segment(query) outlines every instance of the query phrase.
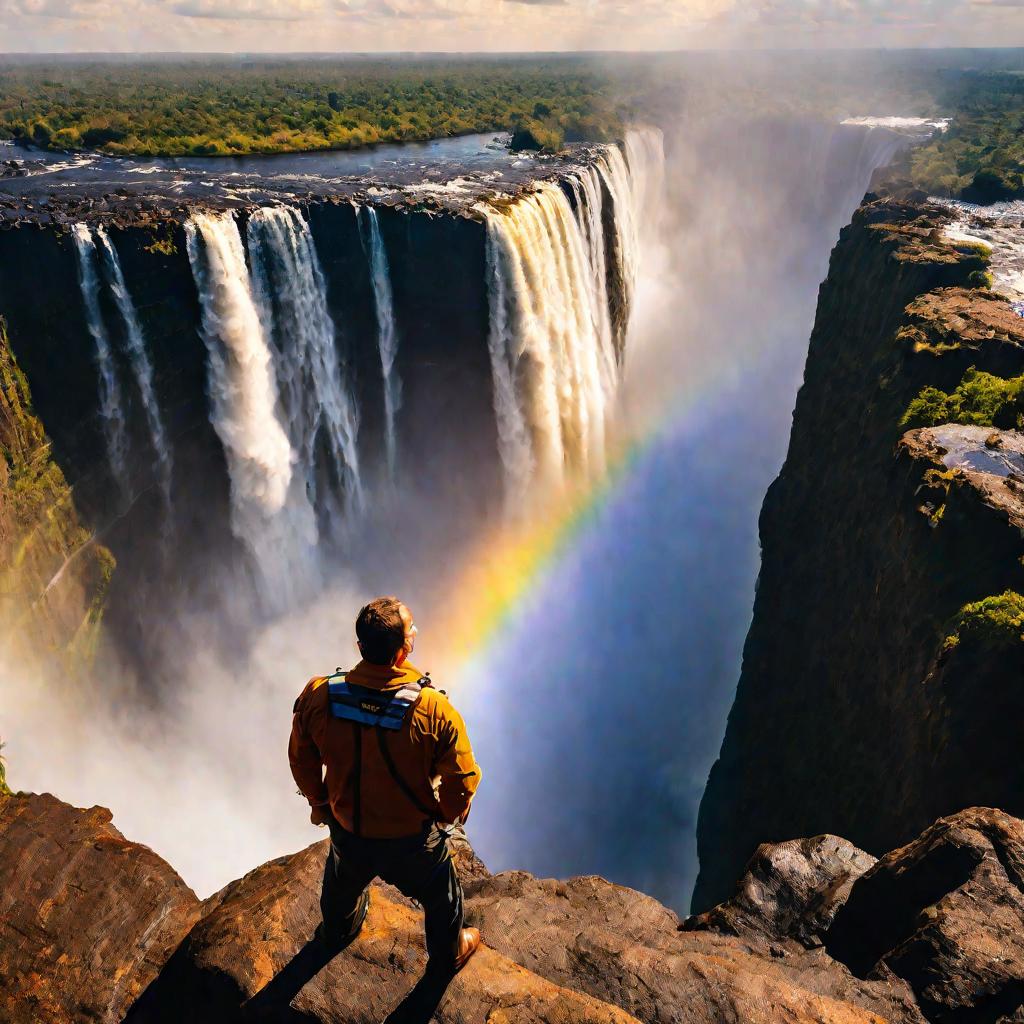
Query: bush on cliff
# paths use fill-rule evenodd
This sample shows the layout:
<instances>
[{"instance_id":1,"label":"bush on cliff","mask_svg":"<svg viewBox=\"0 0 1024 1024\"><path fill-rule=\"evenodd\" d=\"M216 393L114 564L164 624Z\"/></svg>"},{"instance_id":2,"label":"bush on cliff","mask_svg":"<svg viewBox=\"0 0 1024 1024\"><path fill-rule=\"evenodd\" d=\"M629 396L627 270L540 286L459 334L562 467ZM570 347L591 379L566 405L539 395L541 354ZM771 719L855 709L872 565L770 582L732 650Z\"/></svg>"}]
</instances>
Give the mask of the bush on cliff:
<instances>
[{"instance_id":1,"label":"bush on cliff","mask_svg":"<svg viewBox=\"0 0 1024 1024\"><path fill-rule=\"evenodd\" d=\"M1007 648L1024 641L1024 595L1008 590L1002 594L991 596L964 606L958 614L954 629L946 640L945 647L950 648L966 642L988 651Z\"/></svg>"},{"instance_id":2,"label":"bush on cliff","mask_svg":"<svg viewBox=\"0 0 1024 1024\"><path fill-rule=\"evenodd\" d=\"M971 367L965 373L961 382L951 394L931 386L925 387L911 403L900 422L903 427L933 426L951 422L972 425L1011 428L1021 425L1024 412L1024 377L1004 379Z\"/></svg>"}]
</instances>

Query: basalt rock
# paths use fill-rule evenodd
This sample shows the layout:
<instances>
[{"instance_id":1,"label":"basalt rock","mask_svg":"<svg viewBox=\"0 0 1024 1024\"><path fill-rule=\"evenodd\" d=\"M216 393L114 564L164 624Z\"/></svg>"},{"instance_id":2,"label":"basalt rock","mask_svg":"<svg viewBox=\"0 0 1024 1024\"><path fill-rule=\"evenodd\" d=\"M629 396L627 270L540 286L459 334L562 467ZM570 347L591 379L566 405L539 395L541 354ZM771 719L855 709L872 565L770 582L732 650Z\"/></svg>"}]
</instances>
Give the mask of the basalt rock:
<instances>
[{"instance_id":1,"label":"basalt rock","mask_svg":"<svg viewBox=\"0 0 1024 1024\"><path fill-rule=\"evenodd\" d=\"M723 934L751 937L760 936L779 941L793 940L809 948L820 945L822 936L847 898L855 881L876 862L875 858L837 836L827 835L775 844L762 844L755 853L732 898L704 913L688 918L680 927L687 931L715 931Z\"/></svg>"},{"instance_id":2,"label":"basalt rock","mask_svg":"<svg viewBox=\"0 0 1024 1024\"><path fill-rule=\"evenodd\" d=\"M1019 1020L1024 1001L1024 822L993 809L972 808L938 821L910 844L886 855L855 884L846 905L839 912L826 938L828 952L864 977L890 971L910 983L927 1018L936 1022L987 1022Z\"/></svg>"},{"instance_id":3,"label":"basalt rock","mask_svg":"<svg viewBox=\"0 0 1024 1024\"><path fill-rule=\"evenodd\" d=\"M333 954L314 941L326 841L260 866L201 904L153 852L121 838L102 809L80 811L45 796L0 799L0 861L5 870L0 905L0 1019L11 1022L161 1024L264 1021L276 1024L371 1024L409 1022L516 1024L718 1024L725 1020L751 1024L912 1024L1017 1020L1024 986L1024 823L995 810L973 809L938 822L910 845L891 853L853 881L871 858L831 835L762 847L731 902L680 930L676 914L640 893L592 876L558 881L513 871L492 876L464 844L457 853L466 889L467 921L481 929L486 944L448 986L423 976L426 961L419 908L388 886L374 884L365 928L351 946ZM804 948L819 933L848 890L851 894L826 933L826 947Z\"/></svg>"},{"instance_id":4,"label":"basalt rock","mask_svg":"<svg viewBox=\"0 0 1024 1024\"><path fill-rule=\"evenodd\" d=\"M400 1019L425 964L421 914L389 886L373 885L368 919L354 945L331 959L312 938L319 919L320 880L328 844L325 840L293 855L272 861L225 888L208 902L205 915L128 1017L128 1024L189 1020L197 1024L252 1020L354 1024L377 1024L393 1013ZM435 1019L443 1024L477 1020L562 1024L636 1024L626 1012L577 991L563 988L514 963L491 948L482 948L447 989L433 992L434 1000L445 997Z\"/></svg>"},{"instance_id":5,"label":"basalt rock","mask_svg":"<svg viewBox=\"0 0 1024 1024\"><path fill-rule=\"evenodd\" d=\"M945 236L949 213L927 204L875 198L864 204L841 234L823 284L785 465L766 495L760 521L762 564L741 676L723 744L702 800L697 830L701 867L692 906L701 912L724 900L758 843L797 835L839 834L875 856L906 843L937 818L980 803L1024 815L1024 793L1017 724L1024 709L1020 683L1024 646L1014 610L1024 590L1022 503L1014 473L1019 431L1009 428L996 449L985 446L995 427L1017 427L1012 397L997 402L991 394L1015 393L1009 379L1024 375L1024 321L1008 300L973 284L985 282L986 252ZM918 424L910 414L928 396L963 422Z\"/></svg>"},{"instance_id":6,"label":"basalt rock","mask_svg":"<svg viewBox=\"0 0 1024 1024\"><path fill-rule=\"evenodd\" d=\"M200 901L166 862L147 847L126 840L111 824L111 813L100 806L81 811L47 795L0 796L0 1019L7 1024L116 1024L152 980L199 916Z\"/></svg>"}]
</instances>

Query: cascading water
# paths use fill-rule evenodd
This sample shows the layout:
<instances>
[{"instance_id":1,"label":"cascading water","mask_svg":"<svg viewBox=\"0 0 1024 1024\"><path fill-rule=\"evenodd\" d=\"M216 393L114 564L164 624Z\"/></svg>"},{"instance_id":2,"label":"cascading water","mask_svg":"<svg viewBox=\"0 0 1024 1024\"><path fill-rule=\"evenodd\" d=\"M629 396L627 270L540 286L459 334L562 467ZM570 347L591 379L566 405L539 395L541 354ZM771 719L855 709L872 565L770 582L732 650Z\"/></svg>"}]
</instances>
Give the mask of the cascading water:
<instances>
[{"instance_id":1,"label":"cascading water","mask_svg":"<svg viewBox=\"0 0 1024 1024\"><path fill-rule=\"evenodd\" d=\"M232 214L196 214L185 226L189 258L201 301L203 337L209 354L208 384L212 424L224 447L230 476L232 508L231 529L252 551L265 600L274 608L290 607L302 591L300 582L312 579L314 568L312 555L317 537L314 512L304 485L293 472L296 457L280 410L272 349L262 323L250 283L241 236Z\"/></svg>"},{"instance_id":2,"label":"cascading water","mask_svg":"<svg viewBox=\"0 0 1024 1024\"><path fill-rule=\"evenodd\" d=\"M398 344L398 338L388 260L380 230L377 212L371 205L357 211L361 218L365 215L366 231L360 233L364 248L368 248L368 256L378 330L378 344L383 382L385 421L385 449L389 479L394 481L397 464L397 439L395 422L401 399L401 383L395 367Z\"/></svg>"},{"instance_id":3,"label":"cascading water","mask_svg":"<svg viewBox=\"0 0 1024 1024\"><path fill-rule=\"evenodd\" d=\"M129 293L117 253L103 225L96 228L96 236L102 249L112 293L123 321L131 369L142 401L142 405L156 459L157 476L165 505L169 505L172 467L172 457L155 394L152 365L146 347L143 333L134 304Z\"/></svg>"},{"instance_id":4,"label":"cascading water","mask_svg":"<svg viewBox=\"0 0 1024 1024\"><path fill-rule=\"evenodd\" d=\"M338 346L335 325L328 309L325 282L308 223L297 208L277 206L257 209L248 221L247 236L255 293L266 336L274 341L276 372L288 435L298 455L300 470L309 500L336 528L365 504L357 446L357 413ZM323 465L317 457L322 452Z\"/></svg>"},{"instance_id":5,"label":"cascading water","mask_svg":"<svg viewBox=\"0 0 1024 1024\"><path fill-rule=\"evenodd\" d=\"M100 411L108 459L124 499L131 493L127 467L128 440L127 435L124 398L118 379L112 344L99 305L100 280L97 267L96 248L90 229L84 224L74 224L73 232L78 258L79 277L89 333L94 340L99 378Z\"/></svg>"},{"instance_id":6,"label":"cascading water","mask_svg":"<svg viewBox=\"0 0 1024 1024\"><path fill-rule=\"evenodd\" d=\"M490 322L489 342L500 453L505 472L507 508L516 515L575 481L599 478L606 464L606 441L620 374L625 330L640 266L641 233L650 194L657 188L664 156L659 131L630 132L626 142L629 164L618 147L605 147L591 166L573 173L567 180L575 205L557 183L541 182L533 192L507 207L479 206L487 225L487 263ZM611 197L612 239L606 241L604 192ZM608 268L606 253L610 250L615 267Z\"/></svg>"}]
</instances>

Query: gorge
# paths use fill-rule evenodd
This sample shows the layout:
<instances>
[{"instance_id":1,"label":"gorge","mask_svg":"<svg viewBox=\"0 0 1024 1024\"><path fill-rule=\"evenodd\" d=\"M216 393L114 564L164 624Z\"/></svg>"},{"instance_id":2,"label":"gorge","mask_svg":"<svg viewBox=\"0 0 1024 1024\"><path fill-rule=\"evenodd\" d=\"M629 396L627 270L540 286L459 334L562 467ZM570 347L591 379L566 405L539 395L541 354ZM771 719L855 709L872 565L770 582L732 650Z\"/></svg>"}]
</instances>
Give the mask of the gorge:
<instances>
[{"instance_id":1,"label":"gorge","mask_svg":"<svg viewBox=\"0 0 1024 1024\"><path fill-rule=\"evenodd\" d=\"M459 694L487 763L491 800L476 811L475 841L490 863L555 872L595 870L685 907L695 869L692 841L696 803L724 721L756 569L753 512L784 448L788 398L795 388L816 285L828 248L872 176L913 138L884 127L795 120L722 133L715 124L666 125L666 164L659 131L635 132L617 147L539 163L525 189L520 168L502 189L491 168L419 185L328 186L342 195L296 197L293 178L249 204L235 185L205 203L174 198L175 183L156 186L146 210L84 193L0 233L0 302L12 347L88 534L77 546L56 551L39 587L51 604L82 583L64 562L93 579L94 557L114 559L94 670L76 684L95 708L86 721L69 713L56 723L24 665L11 674L10 751L24 785L114 805L120 827L164 852L204 892L305 837L282 764L270 766L281 713L304 678L346 657L347 618L367 588L402 589L432 640L429 667ZM686 694L648 726L642 753L611 743L628 708L656 699L661 673L643 670L618 686L622 660L679 661ZM674 608L687 632L659 632L641 620L618 629L632 587ZM606 803L630 806L636 828L613 846L598 840ZM523 581L521 592L492 599L478 584L480 564ZM559 645L566 614L584 614L594 626L585 652ZM602 702L581 714L558 681L582 673ZM46 727L55 741L37 760L18 738ZM583 530L551 573L543 570L582 516ZM210 822L199 844L179 823ZM46 640L59 655L81 629ZM170 766L186 757L195 777L180 780ZM567 838L560 821L567 806L580 823ZM720 508L718 528L704 532L708 507ZM165 787L160 815L154 814L151 785ZM705 459L710 436L723 454ZM737 476L726 452L747 468Z\"/></svg>"}]
</instances>

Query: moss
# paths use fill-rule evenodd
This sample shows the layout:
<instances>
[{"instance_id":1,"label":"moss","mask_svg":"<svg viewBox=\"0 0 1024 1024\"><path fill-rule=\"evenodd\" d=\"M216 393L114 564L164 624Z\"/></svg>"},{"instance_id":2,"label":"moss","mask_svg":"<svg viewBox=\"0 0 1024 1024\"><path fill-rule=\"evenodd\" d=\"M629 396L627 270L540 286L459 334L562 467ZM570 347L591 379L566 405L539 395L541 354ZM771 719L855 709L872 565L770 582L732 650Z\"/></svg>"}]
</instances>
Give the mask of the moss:
<instances>
[{"instance_id":1,"label":"moss","mask_svg":"<svg viewBox=\"0 0 1024 1024\"><path fill-rule=\"evenodd\" d=\"M967 282L970 287L981 288L991 290L994 280L992 273L987 270L975 270L968 275Z\"/></svg>"},{"instance_id":2,"label":"moss","mask_svg":"<svg viewBox=\"0 0 1024 1024\"><path fill-rule=\"evenodd\" d=\"M1018 426L1024 415L1024 376L1013 378L1002 378L970 367L957 387L951 394L931 386L925 387L910 404L900 421L902 427L932 426L950 422L1007 429Z\"/></svg>"},{"instance_id":3,"label":"moss","mask_svg":"<svg viewBox=\"0 0 1024 1024\"><path fill-rule=\"evenodd\" d=\"M151 242L147 245L143 247L145 252L165 256L174 256L177 252L177 248L174 242L173 233L173 227L168 225L164 230L162 235L155 233Z\"/></svg>"},{"instance_id":4,"label":"moss","mask_svg":"<svg viewBox=\"0 0 1024 1024\"><path fill-rule=\"evenodd\" d=\"M52 457L50 443L39 419L34 415L27 381L16 362L0 317L0 626L14 644L32 651L46 650L63 655L68 669L82 655L94 651L114 567L114 556L79 522L72 489Z\"/></svg>"},{"instance_id":5,"label":"moss","mask_svg":"<svg viewBox=\"0 0 1024 1024\"><path fill-rule=\"evenodd\" d=\"M0 753L0 796L7 796L11 795L11 791L8 786L6 780L6 766L2 753ZM4 744L0 741L0 751L2 751Z\"/></svg>"},{"instance_id":6,"label":"moss","mask_svg":"<svg viewBox=\"0 0 1024 1024\"><path fill-rule=\"evenodd\" d=\"M959 612L944 645L947 650L966 644L988 651L1003 650L1024 642L1024 596L1014 591L1007 590L1003 594L988 597L966 605Z\"/></svg>"}]
</instances>

